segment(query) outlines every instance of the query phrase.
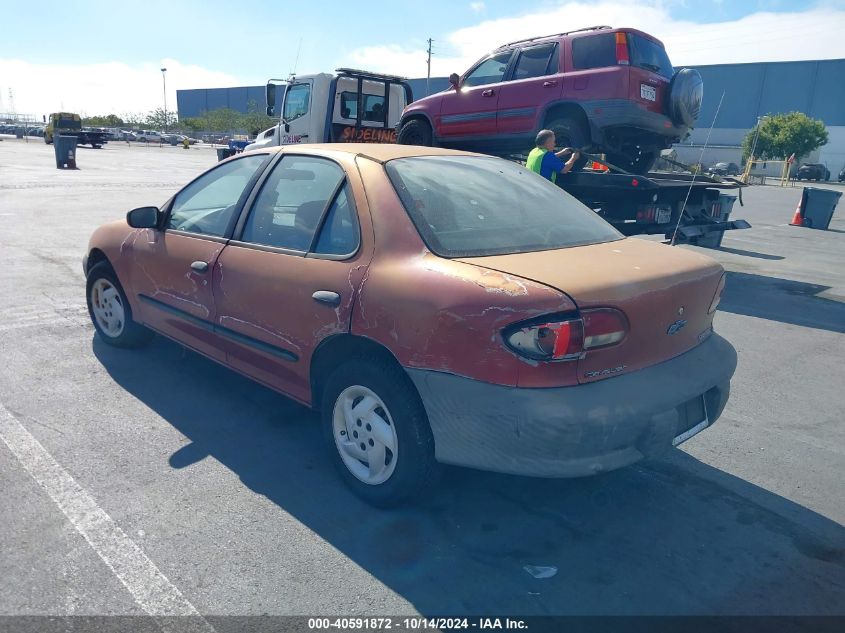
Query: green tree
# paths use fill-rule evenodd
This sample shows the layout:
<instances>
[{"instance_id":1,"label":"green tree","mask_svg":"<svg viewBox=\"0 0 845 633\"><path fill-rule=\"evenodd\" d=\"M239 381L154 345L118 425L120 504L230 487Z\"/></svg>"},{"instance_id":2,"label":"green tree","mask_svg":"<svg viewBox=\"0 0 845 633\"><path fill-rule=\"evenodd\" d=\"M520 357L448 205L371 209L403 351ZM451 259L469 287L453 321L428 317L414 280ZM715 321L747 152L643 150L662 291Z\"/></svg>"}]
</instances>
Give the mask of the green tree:
<instances>
[{"instance_id":1,"label":"green tree","mask_svg":"<svg viewBox=\"0 0 845 633\"><path fill-rule=\"evenodd\" d=\"M207 122L205 118L197 117L191 118L186 118L179 121L180 126L184 129L188 130L192 132L197 132L205 130L207 125Z\"/></svg>"},{"instance_id":2,"label":"green tree","mask_svg":"<svg viewBox=\"0 0 845 633\"><path fill-rule=\"evenodd\" d=\"M120 127L124 126L124 122L122 118L114 114L107 115L99 115L83 118L83 125L95 127Z\"/></svg>"},{"instance_id":3,"label":"green tree","mask_svg":"<svg viewBox=\"0 0 845 633\"><path fill-rule=\"evenodd\" d=\"M755 152L755 156L773 159L786 158L794 153L797 159L828 143L829 135L822 120L813 119L800 112L792 112L787 114L770 115L764 119L748 133L743 141L743 161L747 160L755 146L755 136L757 136Z\"/></svg>"},{"instance_id":4,"label":"green tree","mask_svg":"<svg viewBox=\"0 0 845 633\"><path fill-rule=\"evenodd\" d=\"M239 128L239 125L242 114L235 110L228 108L221 108L202 113L207 122L206 127L212 131L227 133L232 132Z\"/></svg>"},{"instance_id":5,"label":"green tree","mask_svg":"<svg viewBox=\"0 0 845 633\"><path fill-rule=\"evenodd\" d=\"M156 108L156 109L148 113L144 120L144 126L151 129L161 131L166 129L171 130L175 128L178 123L176 113L171 111L166 112L161 108Z\"/></svg>"},{"instance_id":6,"label":"green tree","mask_svg":"<svg viewBox=\"0 0 845 633\"><path fill-rule=\"evenodd\" d=\"M248 102L247 113L241 115L238 127L247 131L249 135L254 136L279 122L276 118L267 116L265 110L259 107L256 101L252 100Z\"/></svg>"}]
</instances>

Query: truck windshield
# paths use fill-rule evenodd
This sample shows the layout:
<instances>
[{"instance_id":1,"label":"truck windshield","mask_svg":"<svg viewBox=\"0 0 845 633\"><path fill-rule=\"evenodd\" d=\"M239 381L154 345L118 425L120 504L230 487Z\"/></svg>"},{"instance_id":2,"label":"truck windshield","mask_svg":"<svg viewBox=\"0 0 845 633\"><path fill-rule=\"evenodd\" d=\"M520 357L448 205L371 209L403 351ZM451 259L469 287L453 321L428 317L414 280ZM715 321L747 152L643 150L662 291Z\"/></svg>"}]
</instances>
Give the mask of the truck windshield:
<instances>
[{"instance_id":1,"label":"truck windshield","mask_svg":"<svg viewBox=\"0 0 845 633\"><path fill-rule=\"evenodd\" d=\"M665 50L662 45L652 40L633 33L628 33L628 39L630 44L631 62L632 65L650 70L668 79L672 79L674 72L673 67Z\"/></svg>"},{"instance_id":2,"label":"truck windshield","mask_svg":"<svg viewBox=\"0 0 845 633\"><path fill-rule=\"evenodd\" d=\"M519 165L501 159L475 156L426 156L396 159L388 162L385 169L406 210L430 250L443 257L463 257L508 254L556 249L621 239L621 234L587 207L549 181Z\"/></svg>"},{"instance_id":3,"label":"truck windshield","mask_svg":"<svg viewBox=\"0 0 845 633\"><path fill-rule=\"evenodd\" d=\"M78 130L82 128L80 116L76 115L66 115L60 114L55 119L54 126L59 129Z\"/></svg>"},{"instance_id":4,"label":"truck windshield","mask_svg":"<svg viewBox=\"0 0 845 633\"><path fill-rule=\"evenodd\" d=\"M290 85L285 94L283 117L284 121L289 122L308 113L309 112L311 85L306 83Z\"/></svg>"}]
</instances>

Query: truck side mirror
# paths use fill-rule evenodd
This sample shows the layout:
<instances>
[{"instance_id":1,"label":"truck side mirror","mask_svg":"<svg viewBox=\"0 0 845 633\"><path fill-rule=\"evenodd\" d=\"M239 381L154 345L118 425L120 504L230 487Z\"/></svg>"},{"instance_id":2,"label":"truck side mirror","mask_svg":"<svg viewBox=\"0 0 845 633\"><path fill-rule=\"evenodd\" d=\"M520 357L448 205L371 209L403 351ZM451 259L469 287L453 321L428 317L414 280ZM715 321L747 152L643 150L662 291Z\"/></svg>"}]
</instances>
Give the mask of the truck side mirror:
<instances>
[{"instance_id":1,"label":"truck side mirror","mask_svg":"<svg viewBox=\"0 0 845 633\"><path fill-rule=\"evenodd\" d=\"M285 133L289 133L290 131L290 126L288 122L284 122L284 129Z\"/></svg>"},{"instance_id":2,"label":"truck side mirror","mask_svg":"<svg viewBox=\"0 0 845 633\"><path fill-rule=\"evenodd\" d=\"M128 212L126 217L128 225L133 228L157 228L159 220L160 210L156 207L148 206L136 208Z\"/></svg>"},{"instance_id":3,"label":"truck side mirror","mask_svg":"<svg viewBox=\"0 0 845 633\"><path fill-rule=\"evenodd\" d=\"M275 108L276 98L276 85L271 83L267 83L265 89L266 111L267 116L273 116Z\"/></svg>"},{"instance_id":4,"label":"truck side mirror","mask_svg":"<svg viewBox=\"0 0 845 633\"><path fill-rule=\"evenodd\" d=\"M459 89L460 78L458 74L456 73L452 73L449 77L449 82L452 87L456 90Z\"/></svg>"}]
</instances>

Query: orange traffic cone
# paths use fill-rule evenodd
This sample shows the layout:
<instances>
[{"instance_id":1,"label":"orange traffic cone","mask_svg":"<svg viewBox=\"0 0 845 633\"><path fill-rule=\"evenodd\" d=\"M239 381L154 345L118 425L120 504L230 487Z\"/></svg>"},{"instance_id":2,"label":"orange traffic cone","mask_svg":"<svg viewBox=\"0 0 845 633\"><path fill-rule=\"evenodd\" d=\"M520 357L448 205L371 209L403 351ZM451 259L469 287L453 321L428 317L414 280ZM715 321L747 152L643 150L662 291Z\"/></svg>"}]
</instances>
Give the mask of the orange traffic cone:
<instances>
[{"instance_id":1,"label":"orange traffic cone","mask_svg":"<svg viewBox=\"0 0 845 633\"><path fill-rule=\"evenodd\" d=\"M801 210L801 202L799 202L798 206L797 206L792 220L790 224L792 226L803 226L803 220Z\"/></svg>"}]
</instances>

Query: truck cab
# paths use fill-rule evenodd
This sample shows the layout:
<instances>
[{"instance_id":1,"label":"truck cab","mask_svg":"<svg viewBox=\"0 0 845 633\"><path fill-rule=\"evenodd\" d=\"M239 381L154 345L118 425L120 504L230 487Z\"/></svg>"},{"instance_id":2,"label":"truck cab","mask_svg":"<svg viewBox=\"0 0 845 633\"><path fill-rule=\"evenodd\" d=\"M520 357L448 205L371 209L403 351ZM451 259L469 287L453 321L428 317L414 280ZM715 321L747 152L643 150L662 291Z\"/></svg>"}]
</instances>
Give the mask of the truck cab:
<instances>
[{"instance_id":1,"label":"truck cab","mask_svg":"<svg viewBox=\"0 0 845 633\"><path fill-rule=\"evenodd\" d=\"M293 77L286 82L279 124L260 133L247 150L273 145L333 142L371 142L396 143L396 128L403 110L413 99L410 86L404 78L351 69L341 68L334 74L324 73ZM274 116L277 84L272 79L267 85L267 115Z\"/></svg>"},{"instance_id":2,"label":"truck cab","mask_svg":"<svg viewBox=\"0 0 845 633\"><path fill-rule=\"evenodd\" d=\"M80 115L75 113L59 112L50 114L43 138L46 144L52 144L54 135L66 133L76 135L82 130L82 123Z\"/></svg>"}]
</instances>

